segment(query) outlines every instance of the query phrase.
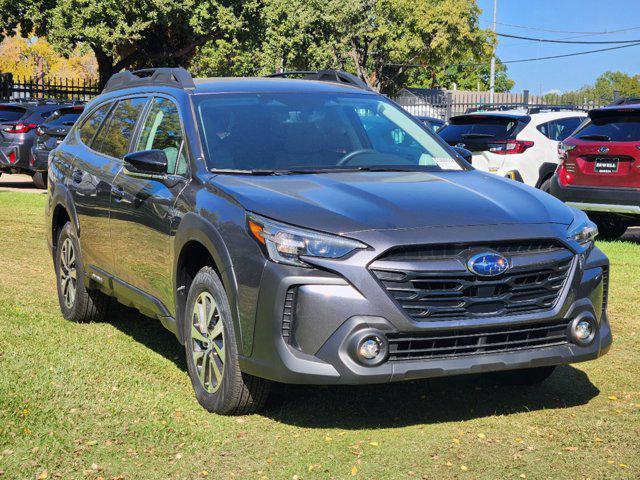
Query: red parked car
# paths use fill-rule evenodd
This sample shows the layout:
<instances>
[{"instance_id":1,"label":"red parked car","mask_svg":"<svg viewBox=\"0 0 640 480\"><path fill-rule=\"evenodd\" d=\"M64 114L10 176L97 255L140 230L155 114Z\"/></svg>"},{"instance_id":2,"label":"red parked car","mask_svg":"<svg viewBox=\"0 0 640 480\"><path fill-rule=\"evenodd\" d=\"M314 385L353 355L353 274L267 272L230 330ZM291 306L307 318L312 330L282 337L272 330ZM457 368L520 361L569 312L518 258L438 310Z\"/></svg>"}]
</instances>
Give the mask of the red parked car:
<instances>
[{"instance_id":1,"label":"red parked car","mask_svg":"<svg viewBox=\"0 0 640 480\"><path fill-rule=\"evenodd\" d=\"M602 238L613 239L621 237L629 226L640 225L640 104L610 106L589 111L589 119L559 145L560 162L553 179L551 189L552 194L572 206L586 211L591 219L597 224Z\"/></svg>"}]
</instances>

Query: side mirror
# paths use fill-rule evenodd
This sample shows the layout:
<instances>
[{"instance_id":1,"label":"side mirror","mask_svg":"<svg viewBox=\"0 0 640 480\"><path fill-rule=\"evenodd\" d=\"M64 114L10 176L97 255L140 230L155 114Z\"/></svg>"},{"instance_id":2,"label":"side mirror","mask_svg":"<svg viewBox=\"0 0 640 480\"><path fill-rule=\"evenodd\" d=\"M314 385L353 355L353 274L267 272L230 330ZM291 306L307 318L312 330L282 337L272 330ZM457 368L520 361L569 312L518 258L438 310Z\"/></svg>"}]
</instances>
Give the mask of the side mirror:
<instances>
[{"instance_id":1,"label":"side mirror","mask_svg":"<svg viewBox=\"0 0 640 480\"><path fill-rule=\"evenodd\" d=\"M168 161L164 150L146 150L127 154L124 158L124 167L127 174L134 176L152 178L162 177L167 174L167 169Z\"/></svg>"},{"instance_id":2,"label":"side mirror","mask_svg":"<svg viewBox=\"0 0 640 480\"><path fill-rule=\"evenodd\" d=\"M472 164L472 152L464 148L456 146L455 146L451 148L453 148L459 156L461 156L464 160L470 164Z\"/></svg>"}]
</instances>

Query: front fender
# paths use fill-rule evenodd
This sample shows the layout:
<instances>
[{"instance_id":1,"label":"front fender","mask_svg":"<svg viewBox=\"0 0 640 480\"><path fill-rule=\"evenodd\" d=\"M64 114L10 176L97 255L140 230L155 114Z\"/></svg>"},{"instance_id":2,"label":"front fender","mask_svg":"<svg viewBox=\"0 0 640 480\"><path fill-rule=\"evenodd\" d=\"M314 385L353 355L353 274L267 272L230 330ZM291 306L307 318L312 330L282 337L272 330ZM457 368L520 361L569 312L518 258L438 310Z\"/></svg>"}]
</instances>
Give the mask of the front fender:
<instances>
[{"instance_id":1,"label":"front fender","mask_svg":"<svg viewBox=\"0 0 640 480\"><path fill-rule=\"evenodd\" d=\"M197 241L205 247L214 261L229 300L237 340L240 347L242 343L242 331L240 327L237 297L238 293L238 288L230 254L219 232L212 224L202 217L190 211L184 216L179 225L175 237L175 250L173 270L173 283L177 288L178 274L178 261L180 257L180 253L186 244L192 241ZM179 340L184 343L182 336L182 325L184 315L181 309L177 307L176 315L179 331ZM179 293L176 288L174 292L176 306L181 305L179 298Z\"/></svg>"}]
</instances>

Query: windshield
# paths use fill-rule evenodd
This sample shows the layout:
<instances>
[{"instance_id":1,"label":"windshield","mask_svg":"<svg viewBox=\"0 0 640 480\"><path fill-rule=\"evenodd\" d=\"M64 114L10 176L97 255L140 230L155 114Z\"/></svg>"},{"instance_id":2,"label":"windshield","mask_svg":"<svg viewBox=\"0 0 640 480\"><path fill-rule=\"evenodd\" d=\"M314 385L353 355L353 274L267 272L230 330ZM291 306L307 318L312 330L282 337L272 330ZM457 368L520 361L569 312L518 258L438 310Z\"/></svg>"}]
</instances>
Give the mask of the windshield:
<instances>
[{"instance_id":1,"label":"windshield","mask_svg":"<svg viewBox=\"0 0 640 480\"><path fill-rule=\"evenodd\" d=\"M401 110L382 98L370 95L299 93L200 95L196 104L205 141L209 168L217 170L269 171L357 169L398 169L463 170L462 166L438 141Z\"/></svg>"}]
</instances>

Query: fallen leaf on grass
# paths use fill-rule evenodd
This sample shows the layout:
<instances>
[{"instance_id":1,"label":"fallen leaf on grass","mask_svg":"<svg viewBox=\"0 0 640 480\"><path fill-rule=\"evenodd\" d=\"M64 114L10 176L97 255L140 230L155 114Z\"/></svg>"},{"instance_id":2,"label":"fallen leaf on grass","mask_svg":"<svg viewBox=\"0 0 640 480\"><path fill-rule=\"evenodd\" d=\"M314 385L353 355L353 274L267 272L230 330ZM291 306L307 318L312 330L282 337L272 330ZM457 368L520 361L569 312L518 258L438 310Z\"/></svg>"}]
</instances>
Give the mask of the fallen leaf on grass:
<instances>
[{"instance_id":1,"label":"fallen leaf on grass","mask_svg":"<svg viewBox=\"0 0 640 480\"><path fill-rule=\"evenodd\" d=\"M44 470L38 474L36 478L38 479L36 480L44 480L48 478L48 471L46 470Z\"/></svg>"},{"instance_id":2,"label":"fallen leaf on grass","mask_svg":"<svg viewBox=\"0 0 640 480\"><path fill-rule=\"evenodd\" d=\"M468 471L468 467L465 465L461 465L460 468L461 471Z\"/></svg>"},{"instance_id":3,"label":"fallen leaf on grass","mask_svg":"<svg viewBox=\"0 0 640 480\"><path fill-rule=\"evenodd\" d=\"M609 397L608 395L608 399L613 401L618 400L618 397L614 395L610 395Z\"/></svg>"},{"instance_id":4,"label":"fallen leaf on grass","mask_svg":"<svg viewBox=\"0 0 640 480\"><path fill-rule=\"evenodd\" d=\"M358 470L356 466L353 466L351 470L351 475L354 476L356 475Z\"/></svg>"}]
</instances>

